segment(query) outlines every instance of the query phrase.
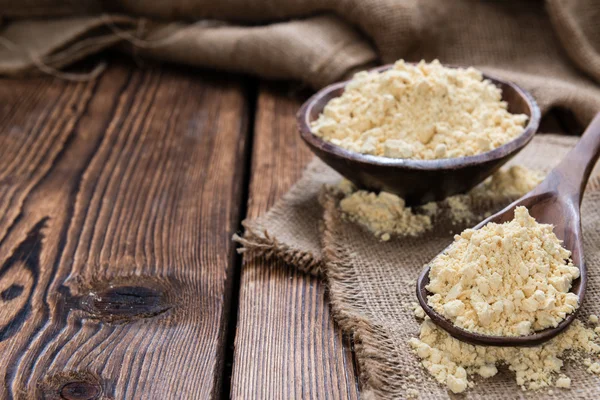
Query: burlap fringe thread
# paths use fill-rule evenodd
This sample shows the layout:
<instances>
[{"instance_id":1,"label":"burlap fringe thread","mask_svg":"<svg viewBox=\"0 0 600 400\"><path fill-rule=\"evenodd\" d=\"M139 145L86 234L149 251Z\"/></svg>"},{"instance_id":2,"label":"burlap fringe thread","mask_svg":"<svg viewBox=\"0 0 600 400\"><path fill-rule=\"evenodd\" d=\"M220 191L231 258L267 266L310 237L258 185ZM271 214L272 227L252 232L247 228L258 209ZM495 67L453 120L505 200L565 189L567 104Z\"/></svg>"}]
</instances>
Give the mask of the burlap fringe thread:
<instances>
[{"instance_id":1,"label":"burlap fringe thread","mask_svg":"<svg viewBox=\"0 0 600 400\"><path fill-rule=\"evenodd\" d=\"M267 260L281 260L287 264L292 265L299 270L306 273L317 276L323 276L322 260L309 252L293 249L289 246L280 242L274 237L269 234L267 230L263 230L262 234L251 228L247 221L243 221L242 225L245 231L243 237L236 234L233 235L233 241L241 245L237 250L238 254L246 255L251 258L257 258L261 257Z\"/></svg>"}]
</instances>

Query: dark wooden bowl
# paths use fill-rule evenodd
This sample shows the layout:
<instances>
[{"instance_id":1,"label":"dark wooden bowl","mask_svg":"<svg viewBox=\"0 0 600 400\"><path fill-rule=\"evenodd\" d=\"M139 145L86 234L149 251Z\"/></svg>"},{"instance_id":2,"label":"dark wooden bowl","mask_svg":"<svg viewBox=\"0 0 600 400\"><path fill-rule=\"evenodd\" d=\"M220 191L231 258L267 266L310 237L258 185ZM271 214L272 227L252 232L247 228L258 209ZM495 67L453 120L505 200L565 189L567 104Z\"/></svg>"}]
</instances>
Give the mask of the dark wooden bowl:
<instances>
[{"instance_id":1,"label":"dark wooden bowl","mask_svg":"<svg viewBox=\"0 0 600 400\"><path fill-rule=\"evenodd\" d=\"M326 141L313 134L310 129L310 123L318 118L327 103L332 99L341 95L348 81L333 84L319 91L304 103L297 114L297 122L301 136L312 152L332 168L351 181L359 188L377 192L382 190L396 194L406 200L407 204L415 205L433 201L438 201L455 194L467 192L496 171L528 144L537 130L540 119L540 110L532 96L526 91L515 84L484 74L484 77L502 89L502 97L508 104L508 110L512 113L520 113L528 115L529 121L522 134L513 140L488 152L472 156L434 160L397 159L363 154L350 151ZM391 64L375 69L381 71L391 68Z\"/></svg>"}]
</instances>

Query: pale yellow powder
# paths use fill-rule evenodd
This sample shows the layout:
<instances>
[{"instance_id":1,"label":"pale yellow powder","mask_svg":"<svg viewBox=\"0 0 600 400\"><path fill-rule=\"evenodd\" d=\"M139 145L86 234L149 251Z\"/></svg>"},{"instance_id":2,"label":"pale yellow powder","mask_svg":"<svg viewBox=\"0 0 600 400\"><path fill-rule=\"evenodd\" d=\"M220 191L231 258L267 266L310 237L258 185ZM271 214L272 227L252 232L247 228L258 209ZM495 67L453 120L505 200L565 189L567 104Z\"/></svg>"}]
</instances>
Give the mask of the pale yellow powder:
<instances>
[{"instance_id":1,"label":"pale yellow powder","mask_svg":"<svg viewBox=\"0 0 600 400\"><path fill-rule=\"evenodd\" d=\"M432 228L435 218L443 213L448 213L452 221L456 223L474 223L484 217L473 211L472 205L477 202L492 203L507 199L520 197L535 187L542 179L542 174L520 166L512 166L497 172L467 194L452 196L441 202L431 202L413 209L405 206L404 201L397 196L383 192L378 195L367 191L357 190L350 181L343 179L337 186L338 190L345 195L340 204L341 209L349 219L366 227L383 241L390 240L392 236L416 236L428 231Z\"/></svg>"},{"instance_id":2,"label":"pale yellow powder","mask_svg":"<svg viewBox=\"0 0 600 400\"><path fill-rule=\"evenodd\" d=\"M403 199L393 194L385 192L381 192L377 194L365 191L357 191L341 200L340 205L341 208L351 220L362 224L383 240L389 240L391 233L404 236L415 236L428 230L431 228L431 216L415 214L410 207L406 207Z\"/></svg>"},{"instance_id":3,"label":"pale yellow powder","mask_svg":"<svg viewBox=\"0 0 600 400\"><path fill-rule=\"evenodd\" d=\"M400 60L391 69L384 72L360 72L349 82L342 95L329 101L319 118L311 124L311 131L325 140L349 150L361 153L396 158L420 159L424 160L468 156L486 152L510 141L522 133L527 119L526 114L513 115L507 111L507 103L501 100L501 90L489 81L482 78L481 72L473 68L446 68L436 60L429 64L422 61L417 65L409 65Z\"/></svg>"},{"instance_id":4,"label":"pale yellow powder","mask_svg":"<svg viewBox=\"0 0 600 400\"><path fill-rule=\"evenodd\" d=\"M422 319L425 317L425 313L422 307L416 303L414 303L412 304L414 311L414 315L418 318Z\"/></svg>"},{"instance_id":5,"label":"pale yellow powder","mask_svg":"<svg viewBox=\"0 0 600 400\"><path fill-rule=\"evenodd\" d=\"M571 380L570 378L565 376L561 376L556 380L555 385L558 388L570 388L571 384Z\"/></svg>"},{"instance_id":6,"label":"pale yellow powder","mask_svg":"<svg viewBox=\"0 0 600 400\"><path fill-rule=\"evenodd\" d=\"M460 195L452 196L446 199L446 204L448 205L450 213L450 217L455 224L464 224L476 219L475 214L470 205L471 205L473 197L469 194L465 195Z\"/></svg>"},{"instance_id":7,"label":"pale yellow powder","mask_svg":"<svg viewBox=\"0 0 600 400\"><path fill-rule=\"evenodd\" d=\"M519 165L516 165L509 168L500 170L485 180L482 184L477 186L467 194L453 196L447 199L448 204L452 221L457 224L462 224L477 221L490 215L476 215L472 210L471 205L475 202L492 202L507 198L519 198L537 186L543 179L543 174Z\"/></svg>"},{"instance_id":8,"label":"pale yellow powder","mask_svg":"<svg viewBox=\"0 0 600 400\"><path fill-rule=\"evenodd\" d=\"M509 168L500 170L494 174L484 182L484 185L477 186L472 192L472 196L488 197L491 193L497 196L512 197L519 197L531 190L541 182L544 176L540 172L531 170L525 167L518 165L514 165Z\"/></svg>"},{"instance_id":9,"label":"pale yellow powder","mask_svg":"<svg viewBox=\"0 0 600 400\"><path fill-rule=\"evenodd\" d=\"M501 224L490 223L478 230L467 229L460 235L455 235L455 242L430 263L430 282L427 288L432 294L428 299L428 304L437 312L453 322L457 326L467 330L490 335L507 336L528 335L535 331L556 326L569 314L577 310L579 299L577 295L569 292L573 280L579 277L579 269L570 262L570 252L561 246L561 242L554 233L552 225L537 223L525 207L516 207L514 220Z\"/></svg>"},{"instance_id":10,"label":"pale yellow powder","mask_svg":"<svg viewBox=\"0 0 600 400\"><path fill-rule=\"evenodd\" d=\"M589 372L596 374L600 374L600 363L596 362L594 362L589 366L588 371Z\"/></svg>"},{"instance_id":11,"label":"pale yellow powder","mask_svg":"<svg viewBox=\"0 0 600 400\"><path fill-rule=\"evenodd\" d=\"M555 338L541 345L532 347L501 347L472 345L453 338L445 331L434 324L429 318L425 318L421 326L419 338L411 338L409 343L424 367L439 383L447 386L449 390L455 393L463 392L474 385L472 377L476 375L486 378L496 376L499 366L507 366L509 370L514 372L516 382L523 390L536 390L549 387L570 388L570 378L560 374L563 366L563 360L568 359L576 360L575 355L594 355L600 353L600 347L595 341L597 337L593 330L585 327L579 320L575 320L567 330ZM600 370L600 364L590 362L588 372L595 373L596 369Z\"/></svg>"}]
</instances>

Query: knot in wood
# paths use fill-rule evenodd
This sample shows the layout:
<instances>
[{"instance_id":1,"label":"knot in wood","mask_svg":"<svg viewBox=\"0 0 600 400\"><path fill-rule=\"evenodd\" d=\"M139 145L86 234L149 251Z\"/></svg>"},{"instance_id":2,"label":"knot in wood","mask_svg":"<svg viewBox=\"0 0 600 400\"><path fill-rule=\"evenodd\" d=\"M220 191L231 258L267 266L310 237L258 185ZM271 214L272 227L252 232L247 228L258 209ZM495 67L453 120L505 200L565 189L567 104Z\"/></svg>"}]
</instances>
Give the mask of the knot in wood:
<instances>
[{"instance_id":1,"label":"knot in wood","mask_svg":"<svg viewBox=\"0 0 600 400\"><path fill-rule=\"evenodd\" d=\"M101 388L97 383L93 383L84 381L77 381L66 383L60 390L60 395L62 399L69 400L90 400L97 399L102 392Z\"/></svg>"},{"instance_id":2,"label":"knot in wood","mask_svg":"<svg viewBox=\"0 0 600 400\"><path fill-rule=\"evenodd\" d=\"M10 301L20 296L21 294L24 290L24 286L22 285L16 284L12 284L12 285L0 293L0 299L1 299L6 302Z\"/></svg>"},{"instance_id":3,"label":"knot in wood","mask_svg":"<svg viewBox=\"0 0 600 400\"><path fill-rule=\"evenodd\" d=\"M97 288L93 289L79 300L82 308L99 319L111 322L125 322L136 319L153 317L168 310L171 306L166 299L166 295L163 287L157 286L156 288L148 286L121 284L117 285L110 284L102 288Z\"/></svg>"}]
</instances>

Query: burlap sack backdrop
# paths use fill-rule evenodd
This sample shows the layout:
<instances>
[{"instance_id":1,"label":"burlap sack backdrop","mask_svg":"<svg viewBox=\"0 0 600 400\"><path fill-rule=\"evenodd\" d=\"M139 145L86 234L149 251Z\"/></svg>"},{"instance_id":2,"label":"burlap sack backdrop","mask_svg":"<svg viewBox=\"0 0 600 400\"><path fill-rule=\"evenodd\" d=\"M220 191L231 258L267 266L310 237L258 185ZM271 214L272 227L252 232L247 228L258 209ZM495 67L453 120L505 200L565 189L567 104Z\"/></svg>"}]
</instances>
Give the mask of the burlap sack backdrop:
<instances>
[{"instance_id":1,"label":"burlap sack backdrop","mask_svg":"<svg viewBox=\"0 0 600 400\"><path fill-rule=\"evenodd\" d=\"M473 65L519 83L531 91L544 108L562 106L573 109L580 123L586 124L600 107L600 0L594 0L451 0L223 0L215 1L193 0L76 0L0 0L0 75L11 76L37 72L50 73L90 54L114 46L137 55L187 64L254 73L263 77L301 80L317 88L347 76L361 67L381 62L388 63L400 58L412 61L437 58L446 63Z\"/></svg>"},{"instance_id":2,"label":"burlap sack backdrop","mask_svg":"<svg viewBox=\"0 0 600 400\"><path fill-rule=\"evenodd\" d=\"M254 73L262 77L301 80L316 88L343 78L364 67L401 58L411 61L439 59L444 63L472 65L518 83L531 91L544 112L555 106L570 109L584 126L600 108L600 0L507 0L503 1L445 0L224 0L220 1L178 0L136 1L0 0L0 75L16 76L42 72L74 79L90 77L61 73L58 69L110 46L141 56L193 65ZM415 300L411 283L423 264L451 241L450 230L461 230L440 218L433 231L422 237L381 242L363 229L340 218L336 197L326 193L319 198L323 183L335 183L340 177L319 162L313 162L300 182L262 218L247 222L242 250L257 256L278 257L307 272L326 275L335 316L344 330L355 337L365 397L404 398L408 387L420 390L422 399L447 398L449 393L424 373L405 341L418 333L418 324L407 304ZM600 314L600 249L597 244L600 227L600 187L595 179L587 191L582 210L586 257L591 275L587 298L580 315L585 319L590 312ZM575 139L541 135L514 161L538 169L548 169L564 155ZM502 373L469 391L466 398L510 399L523 397L510 374ZM573 389L567 394L574 398L597 398L600 393L599 379L568 365L566 371L573 379ZM549 398L545 391L526 398ZM499 204L474 204L478 207L499 208ZM420 377L417 381L406 380L410 374Z\"/></svg>"}]
</instances>

